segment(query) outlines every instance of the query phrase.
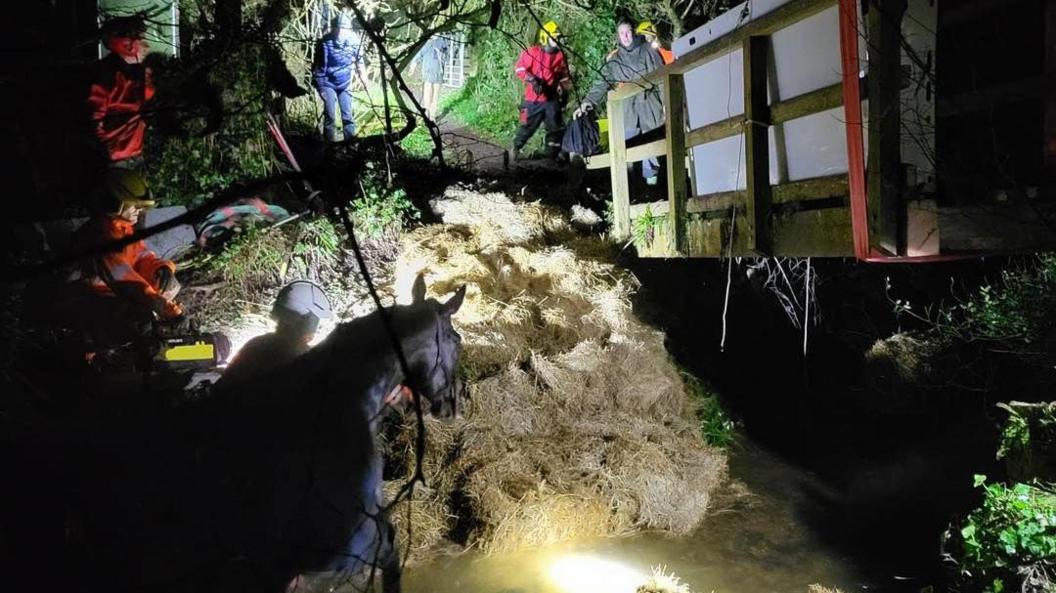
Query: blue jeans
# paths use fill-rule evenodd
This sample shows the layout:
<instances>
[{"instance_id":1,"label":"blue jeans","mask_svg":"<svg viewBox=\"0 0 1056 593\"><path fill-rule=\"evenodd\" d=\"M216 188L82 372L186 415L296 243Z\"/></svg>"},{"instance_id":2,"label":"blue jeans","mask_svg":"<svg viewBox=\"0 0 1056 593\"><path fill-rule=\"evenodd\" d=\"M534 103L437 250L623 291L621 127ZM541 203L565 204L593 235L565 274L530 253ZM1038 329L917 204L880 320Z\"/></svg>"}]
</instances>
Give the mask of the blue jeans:
<instances>
[{"instance_id":1,"label":"blue jeans","mask_svg":"<svg viewBox=\"0 0 1056 593\"><path fill-rule=\"evenodd\" d=\"M641 161L643 178L648 179L657 176L659 167L659 163L658 158L654 157ZM625 131L625 140L628 140L642 134L641 128L627 128Z\"/></svg>"},{"instance_id":2,"label":"blue jeans","mask_svg":"<svg viewBox=\"0 0 1056 593\"><path fill-rule=\"evenodd\" d=\"M326 140L335 141L342 140L337 135L334 113L336 107L340 106L343 128L343 135L345 140L355 137L356 129L354 119L352 97L348 88L338 91L330 87L320 85L317 89L324 103L324 135Z\"/></svg>"}]
</instances>

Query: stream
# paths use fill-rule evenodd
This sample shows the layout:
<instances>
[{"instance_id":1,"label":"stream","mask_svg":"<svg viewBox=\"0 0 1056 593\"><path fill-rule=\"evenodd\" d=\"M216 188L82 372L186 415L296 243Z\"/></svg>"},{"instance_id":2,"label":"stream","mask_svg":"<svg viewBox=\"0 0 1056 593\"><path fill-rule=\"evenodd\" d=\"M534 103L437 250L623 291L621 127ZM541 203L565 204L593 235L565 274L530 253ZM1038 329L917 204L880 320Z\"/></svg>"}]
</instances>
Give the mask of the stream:
<instances>
[{"instance_id":1,"label":"stream","mask_svg":"<svg viewBox=\"0 0 1056 593\"><path fill-rule=\"evenodd\" d=\"M724 494L702 526L688 538L674 538L652 533L641 533L633 536L569 543L536 550L486 556L471 552L459 557L443 559L409 569L405 575L405 591L412 593L631 593L657 566L680 578L694 593L738 593L805 592L815 583L845 591L881 590L869 581L869 570L824 543L805 517L818 507L809 489L816 479L749 442L736 445L730 460L734 494Z\"/></svg>"}]
</instances>

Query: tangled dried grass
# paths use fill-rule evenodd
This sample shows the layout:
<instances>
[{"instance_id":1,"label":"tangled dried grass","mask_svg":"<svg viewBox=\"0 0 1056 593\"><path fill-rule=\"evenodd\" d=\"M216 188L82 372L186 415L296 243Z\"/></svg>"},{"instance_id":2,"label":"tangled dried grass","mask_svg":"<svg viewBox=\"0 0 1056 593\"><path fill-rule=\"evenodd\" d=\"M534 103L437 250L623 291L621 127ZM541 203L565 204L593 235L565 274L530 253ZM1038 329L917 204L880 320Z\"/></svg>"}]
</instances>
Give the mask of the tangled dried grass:
<instances>
[{"instance_id":1,"label":"tangled dried grass","mask_svg":"<svg viewBox=\"0 0 1056 593\"><path fill-rule=\"evenodd\" d=\"M425 550L444 538L491 552L649 528L685 535L701 523L713 493L726 475L725 454L703 443L696 417L696 405L664 348L663 335L635 319L629 299L638 286L633 278L611 265L611 247L596 239L579 239L557 212L537 204L515 205L502 195L450 189L436 206L448 224L421 228L408 236L397 273L397 294L407 299L415 275L425 271L430 288L441 295L466 283L467 299L454 321L463 338L463 372L468 384L468 401L462 418L448 425L430 421L424 468L431 491L419 491L411 507L412 549ZM394 456L413 464L413 426L409 423L391 445ZM393 519L406 528L406 508L397 508Z\"/></svg>"},{"instance_id":2,"label":"tangled dried grass","mask_svg":"<svg viewBox=\"0 0 1056 593\"><path fill-rule=\"evenodd\" d=\"M693 593L688 585L672 572L668 572L665 566L654 567L650 576L647 581L636 589L636 593Z\"/></svg>"}]
</instances>

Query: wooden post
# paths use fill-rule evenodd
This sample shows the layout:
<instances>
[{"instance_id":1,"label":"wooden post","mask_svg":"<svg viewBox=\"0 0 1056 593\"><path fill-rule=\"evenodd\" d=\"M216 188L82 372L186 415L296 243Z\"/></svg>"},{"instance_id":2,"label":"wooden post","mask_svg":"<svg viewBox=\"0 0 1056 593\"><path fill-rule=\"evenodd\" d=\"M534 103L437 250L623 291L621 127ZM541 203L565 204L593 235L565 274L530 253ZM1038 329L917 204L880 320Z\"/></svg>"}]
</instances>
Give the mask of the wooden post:
<instances>
[{"instance_id":1,"label":"wooden post","mask_svg":"<svg viewBox=\"0 0 1056 593\"><path fill-rule=\"evenodd\" d=\"M623 101L619 99L614 99L610 96L607 109L609 126L610 171L613 206L613 237L618 240L627 240L630 236L630 214L629 187L626 163L627 151L626 146Z\"/></svg>"},{"instance_id":2,"label":"wooden post","mask_svg":"<svg viewBox=\"0 0 1056 593\"><path fill-rule=\"evenodd\" d=\"M762 256L772 251L772 234L769 222L772 204L772 196L769 175L769 158L768 133L770 122L767 89L767 58L769 38L761 36L751 36L744 41L743 50L745 122L747 199L746 204L746 231L747 249Z\"/></svg>"},{"instance_id":3,"label":"wooden post","mask_svg":"<svg viewBox=\"0 0 1056 593\"><path fill-rule=\"evenodd\" d=\"M668 74L664 86L664 104L666 112L666 149L668 172L667 180L669 205L668 220L670 239L671 255L688 256L688 244L686 238L686 203L687 199L686 174L686 133L685 90L683 74Z\"/></svg>"},{"instance_id":4,"label":"wooden post","mask_svg":"<svg viewBox=\"0 0 1056 593\"><path fill-rule=\"evenodd\" d=\"M869 235L871 248L890 254L903 253L901 187L901 105L900 101L901 53L901 22L907 6L906 0L870 0L867 21L869 48L869 67L868 86L869 106L867 184Z\"/></svg>"}]
</instances>

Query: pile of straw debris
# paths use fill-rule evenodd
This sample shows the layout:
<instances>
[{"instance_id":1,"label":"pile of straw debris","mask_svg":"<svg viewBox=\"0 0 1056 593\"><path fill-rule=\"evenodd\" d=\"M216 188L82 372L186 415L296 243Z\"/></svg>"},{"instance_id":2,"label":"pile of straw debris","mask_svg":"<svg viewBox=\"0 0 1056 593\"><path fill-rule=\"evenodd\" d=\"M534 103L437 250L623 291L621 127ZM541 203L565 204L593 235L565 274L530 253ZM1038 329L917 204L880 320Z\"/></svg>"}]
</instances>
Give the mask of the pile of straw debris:
<instances>
[{"instance_id":1,"label":"pile of straw debris","mask_svg":"<svg viewBox=\"0 0 1056 593\"><path fill-rule=\"evenodd\" d=\"M463 338L462 370L469 386L461 418L451 423L428 421L428 442L424 465L428 488L417 488L412 503L400 503L393 511L404 547L419 558L445 540L491 552L650 528L683 535L698 527L727 471L725 454L703 442L696 415L699 398L689 393L665 349L663 335L640 322L632 312L630 299L637 286L634 278L612 265L613 247L597 238L578 236L559 212L537 204L516 205L503 195L451 189L433 205L447 224L423 227L407 235L396 275L396 293L406 303L415 274L422 272L438 298L466 283L468 297L453 321ZM405 473L387 482L387 494L393 495L413 469L413 421L409 420L389 442L389 463L403 466Z\"/></svg>"}]
</instances>

